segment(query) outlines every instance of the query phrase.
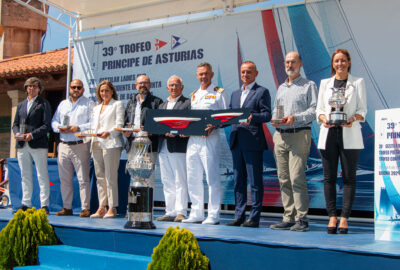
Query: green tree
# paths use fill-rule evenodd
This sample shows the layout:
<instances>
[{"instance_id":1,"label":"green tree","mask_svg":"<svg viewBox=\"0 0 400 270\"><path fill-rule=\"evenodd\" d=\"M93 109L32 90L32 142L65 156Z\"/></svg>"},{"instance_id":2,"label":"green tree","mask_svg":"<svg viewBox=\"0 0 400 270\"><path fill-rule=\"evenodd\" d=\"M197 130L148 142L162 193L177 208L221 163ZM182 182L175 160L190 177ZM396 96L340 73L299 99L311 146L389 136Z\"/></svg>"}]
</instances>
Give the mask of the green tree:
<instances>
[{"instance_id":1,"label":"green tree","mask_svg":"<svg viewBox=\"0 0 400 270\"><path fill-rule=\"evenodd\" d=\"M152 262L148 266L147 270L191 270L195 269L197 270L208 269L209 260L201 251L197 241L193 234L188 230L184 228L180 230L179 227L174 228L170 226L163 237L160 241L158 246L154 248L152 256Z\"/></svg>"},{"instance_id":2,"label":"green tree","mask_svg":"<svg viewBox=\"0 0 400 270\"><path fill-rule=\"evenodd\" d=\"M55 234L51 225L49 224L45 210L42 209L38 210L32 208L25 211L19 210L0 233L0 269L10 269L15 266L33 265L37 263L38 246L43 245L53 245L58 243Z\"/></svg>"}]
</instances>

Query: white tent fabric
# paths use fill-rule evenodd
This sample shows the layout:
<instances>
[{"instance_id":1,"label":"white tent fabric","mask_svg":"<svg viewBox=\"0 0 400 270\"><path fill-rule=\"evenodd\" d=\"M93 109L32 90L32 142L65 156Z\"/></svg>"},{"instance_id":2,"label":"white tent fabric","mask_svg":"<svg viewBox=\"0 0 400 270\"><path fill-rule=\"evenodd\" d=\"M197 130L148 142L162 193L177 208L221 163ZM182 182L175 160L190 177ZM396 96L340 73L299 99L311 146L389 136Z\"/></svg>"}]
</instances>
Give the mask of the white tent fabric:
<instances>
[{"instance_id":1,"label":"white tent fabric","mask_svg":"<svg viewBox=\"0 0 400 270\"><path fill-rule=\"evenodd\" d=\"M82 31L138 22L176 16L216 10L230 11L237 7L254 3L265 2L261 0L170 0L115 0L111 1L107 0L51 0L46 3L52 3L67 11L77 14L79 18L79 30Z\"/></svg>"}]
</instances>

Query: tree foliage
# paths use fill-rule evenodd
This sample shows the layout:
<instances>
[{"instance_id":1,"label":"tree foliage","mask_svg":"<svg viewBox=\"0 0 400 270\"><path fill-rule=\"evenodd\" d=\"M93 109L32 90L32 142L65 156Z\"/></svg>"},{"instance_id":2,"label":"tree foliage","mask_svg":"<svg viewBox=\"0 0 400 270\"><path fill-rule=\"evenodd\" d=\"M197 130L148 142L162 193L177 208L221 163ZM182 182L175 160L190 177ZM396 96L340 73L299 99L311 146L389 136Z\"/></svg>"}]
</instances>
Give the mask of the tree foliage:
<instances>
[{"instance_id":1,"label":"tree foliage","mask_svg":"<svg viewBox=\"0 0 400 270\"><path fill-rule=\"evenodd\" d=\"M14 217L10 220L6 227L0 232L0 269L11 269L15 266L33 265L37 263L38 246L43 245L52 245L57 244L57 240L55 234L51 225L49 224L45 210L42 209L36 210L32 208L25 211L19 210L15 213Z\"/></svg>"},{"instance_id":2,"label":"tree foliage","mask_svg":"<svg viewBox=\"0 0 400 270\"><path fill-rule=\"evenodd\" d=\"M197 270L208 269L209 260L201 251L197 241L193 234L188 230L183 228L180 231L179 227L174 228L170 226L163 237L160 241L158 246L154 248L152 256L152 261L148 266L147 270L191 270L195 269Z\"/></svg>"}]
</instances>

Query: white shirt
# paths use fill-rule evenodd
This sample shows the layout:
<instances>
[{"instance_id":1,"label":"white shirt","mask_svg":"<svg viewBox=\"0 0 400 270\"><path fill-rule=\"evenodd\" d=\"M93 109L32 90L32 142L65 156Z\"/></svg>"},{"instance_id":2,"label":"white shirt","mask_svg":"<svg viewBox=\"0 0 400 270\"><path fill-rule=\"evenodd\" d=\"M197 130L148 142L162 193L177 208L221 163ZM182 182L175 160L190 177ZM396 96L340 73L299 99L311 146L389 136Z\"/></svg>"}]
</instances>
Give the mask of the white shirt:
<instances>
[{"instance_id":1,"label":"white shirt","mask_svg":"<svg viewBox=\"0 0 400 270\"><path fill-rule=\"evenodd\" d=\"M222 92L222 93L215 91L215 87L212 83L207 89L203 90L202 91L201 87L192 94L191 99L191 109L212 110L222 110L228 108L228 100L225 91Z\"/></svg>"},{"instance_id":2,"label":"white shirt","mask_svg":"<svg viewBox=\"0 0 400 270\"><path fill-rule=\"evenodd\" d=\"M137 102L136 103L135 111L134 124L134 128L136 129L140 129L141 111L141 103L139 99L139 93L136 97Z\"/></svg>"},{"instance_id":3,"label":"white shirt","mask_svg":"<svg viewBox=\"0 0 400 270\"><path fill-rule=\"evenodd\" d=\"M59 128L65 115L68 115L70 119L69 126L78 126L81 130L90 129L90 117L95 106L94 102L83 96L81 96L74 104L69 98L62 101L59 105L52 119L51 125L54 132L59 133ZM61 133L60 136L61 141L68 142L81 140L75 136L71 133Z\"/></svg>"},{"instance_id":4,"label":"white shirt","mask_svg":"<svg viewBox=\"0 0 400 270\"><path fill-rule=\"evenodd\" d=\"M255 82L254 80L254 82L246 86L245 89L242 85L242 91L240 101L240 106L242 109L243 104L247 97L252 87L254 86Z\"/></svg>"},{"instance_id":5,"label":"white shirt","mask_svg":"<svg viewBox=\"0 0 400 270\"><path fill-rule=\"evenodd\" d=\"M36 100L38 96L36 96L30 100L29 99L28 97L27 100L27 107L26 111L28 115L30 109L31 109L32 106L34 101Z\"/></svg>"},{"instance_id":6,"label":"white shirt","mask_svg":"<svg viewBox=\"0 0 400 270\"><path fill-rule=\"evenodd\" d=\"M173 108L181 96L181 95L173 99L170 97L172 96L168 97L167 101L168 101L167 105L167 109L169 110L173 109Z\"/></svg>"}]
</instances>

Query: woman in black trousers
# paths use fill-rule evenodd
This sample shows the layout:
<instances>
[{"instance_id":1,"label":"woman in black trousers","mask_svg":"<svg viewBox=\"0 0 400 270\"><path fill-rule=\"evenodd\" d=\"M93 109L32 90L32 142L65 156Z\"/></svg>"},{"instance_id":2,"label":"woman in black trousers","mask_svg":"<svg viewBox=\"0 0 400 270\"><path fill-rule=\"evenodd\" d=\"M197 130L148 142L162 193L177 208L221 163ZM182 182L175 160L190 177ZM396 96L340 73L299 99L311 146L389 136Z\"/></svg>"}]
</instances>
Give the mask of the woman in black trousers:
<instances>
[{"instance_id":1,"label":"woman in black trousers","mask_svg":"<svg viewBox=\"0 0 400 270\"><path fill-rule=\"evenodd\" d=\"M344 185L343 192L343 202L338 232L345 235L348 231L348 219L350 215L355 195L357 163L360 151L364 148L360 122L365 121L365 116L367 112L366 92L364 79L355 77L350 74L351 62L350 54L344 49L338 49L333 53L331 61L331 71L332 77L321 81L319 92L316 112L318 121L321 125L318 146L321 152L324 175L324 191L329 221L327 232L332 235L337 232L338 221L336 207L336 187L338 163L340 157ZM344 88L345 105L340 109L335 109L329 104L329 100L332 96L333 90ZM333 124L329 121L335 111L340 113L344 113L347 117L347 121L338 126Z\"/></svg>"}]
</instances>

